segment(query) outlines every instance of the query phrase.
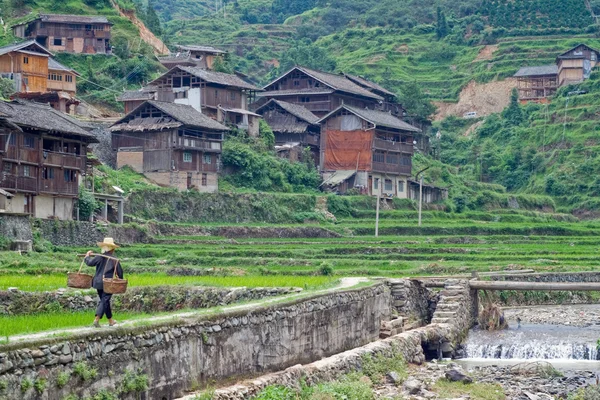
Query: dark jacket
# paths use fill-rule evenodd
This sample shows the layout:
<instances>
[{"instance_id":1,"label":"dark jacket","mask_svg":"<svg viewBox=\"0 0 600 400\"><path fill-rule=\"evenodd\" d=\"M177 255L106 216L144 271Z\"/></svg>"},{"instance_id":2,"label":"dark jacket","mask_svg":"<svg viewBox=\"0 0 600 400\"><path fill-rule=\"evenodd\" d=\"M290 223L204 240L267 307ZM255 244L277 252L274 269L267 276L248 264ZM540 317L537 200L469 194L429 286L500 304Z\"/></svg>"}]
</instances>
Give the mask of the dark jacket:
<instances>
[{"instance_id":1,"label":"dark jacket","mask_svg":"<svg viewBox=\"0 0 600 400\"><path fill-rule=\"evenodd\" d=\"M95 274L92 283L92 287L98 290L103 290L103 278L112 278L114 274L115 268L115 260L109 259L105 257L99 256L92 257L85 257L85 263L89 266L95 266L96 268ZM117 276L122 279L124 278L123 271L119 262L117 265Z\"/></svg>"}]
</instances>

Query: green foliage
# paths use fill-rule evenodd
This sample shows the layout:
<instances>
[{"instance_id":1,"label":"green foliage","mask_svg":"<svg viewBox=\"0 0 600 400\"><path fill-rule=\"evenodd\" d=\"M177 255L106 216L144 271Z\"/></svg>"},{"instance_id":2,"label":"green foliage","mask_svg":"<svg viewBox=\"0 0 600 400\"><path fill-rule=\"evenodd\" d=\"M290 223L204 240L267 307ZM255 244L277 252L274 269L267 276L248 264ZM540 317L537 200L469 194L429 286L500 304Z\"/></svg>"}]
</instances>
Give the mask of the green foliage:
<instances>
[{"instance_id":1,"label":"green foliage","mask_svg":"<svg viewBox=\"0 0 600 400\"><path fill-rule=\"evenodd\" d=\"M73 375L78 377L84 381L92 380L96 378L98 372L96 368L89 367L86 362L81 361L75 364L73 368Z\"/></svg>"},{"instance_id":2,"label":"green foliage","mask_svg":"<svg viewBox=\"0 0 600 400\"><path fill-rule=\"evenodd\" d=\"M319 269L319 273L324 276L330 276L334 275L334 270L333 265L329 262L323 262L320 267Z\"/></svg>"},{"instance_id":3,"label":"green foliage","mask_svg":"<svg viewBox=\"0 0 600 400\"><path fill-rule=\"evenodd\" d=\"M502 112L502 117L510 124L516 126L520 125L523 121L523 114L519 102L519 97L517 89L513 88L511 93L509 106Z\"/></svg>"},{"instance_id":4,"label":"green foliage","mask_svg":"<svg viewBox=\"0 0 600 400\"><path fill-rule=\"evenodd\" d=\"M392 354L389 356L379 354L375 356L368 355L364 355L361 360L362 368L362 373L369 377L372 382L376 383L380 382L385 378L385 374L391 371L397 372L403 381L407 376L407 365L398 349L394 348Z\"/></svg>"},{"instance_id":5,"label":"green foliage","mask_svg":"<svg viewBox=\"0 0 600 400\"><path fill-rule=\"evenodd\" d=\"M151 30L155 35L160 36L163 34L161 24L158 16L154 8L156 3L152 0L148 0L146 8L145 13L141 14L144 16L143 20L147 28Z\"/></svg>"},{"instance_id":6,"label":"green foliage","mask_svg":"<svg viewBox=\"0 0 600 400\"><path fill-rule=\"evenodd\" d=\"M8 382L5 380L0 380L0 394L2 394L8 387Z\"/></svg>"},{"instance_id":7,"label":"green foliage","mask_svg":"<svg viewBox=\"0 0 600 400\"><path fill-rule=\"evenodd\" d=\"M47 380L42 378L37 378L34 382L33 386L36 391L38 394L42 394L45 390L47 385Z\"/></svg>"},{"instance_id":8,"label":"green foliage","mask_svg":"<svg viewBox=\"0 0 600 400\"><path fill-rule=\"evenodd\" d=\"M270 150L274 149L275 141L275 137L273 132L271 128L268 124L264 119L260 119L259 124L259 137L263 142L265 147Z\"/></svg>"},{"instance_id":9,"label":"green foliage","mask_svg":"<svg viewBox=\"0 0 600 400\"><path fill-rule=\"evenodd\" d=\"M283 386L275 385L273 386L268 386L257 395L254 399L257 400L297 400L296 392L290 388Z\"/></svg>"},{"instance_id":10,"label":"green foliage","mask_svg":"<svg viewBox=\"0 0 600 400\"><path fill-rule=\"evenodd\" d=\"M33 381L29 378L26 377L22 379L20 383L20 389L23 394L33 387Z\"/></svg>"},{"instance_id":11,"label":"green foliage","mask_svg":"<svg viewBox=\"0 0 600 400\"><path fill-rule=\"evenodd\" d=\"M265 148L265 143L271 141L270 136L266 140L262 136L260 140L231 137L224 142L222 157L223 165L232 169L233 173L223 178L237 187L254 189L262 191L295 192L315 191L320 183L320 177L316 169L307 163L293 162L279 158Z\"/></svg>"},{"instance_id":12,"label":"green foliage","mask_svg":"<svg viewBox=\"0 0 600 400\"><path fill-rule=\"evenodd\" d=\"M14 82L11 80L3 78L0 78L0 99L9 99L12 94L13 94L15 90Z\"/></svg>"},{"instance_id":13,"label":"green foliage","mask_svg":"<svg viewBox=\"0 0 600 400\"><path fill-rule=\"evenodd\" d=\"M436 22L436 35L438 40L442 39L448 35L448 25L445 14L442 10L438 5L437 11Z\"/></svg>"},{"instance_id":14,"label":"green foliage","mask_svg":"<svg viewBox=\"0 0 600 400\"><path fill-rule=\"evenodd\" d=\"M141 393L147 390L149 381L147 375L143 373L143 370L139 369L135 372L126 370L122 380L119 386L118 391L123 394L134 393Z\"/></svg>"},{"instance_id":15,"label":"green foliage","mask_svg":"<svg viewBox=\"0 0 600 400\"><path fill-rule=\"evenodd\" d=\"M89 220L93 213L96 208L100 207L94 196L91 192L87 190L80 186L79 193L78 205L79 209L79 216L80 220Z\"/></svg>"},{"instance_id":16,"label":"green foliage","mask_svg":"<svg viewBox=\"0 0 600 400\"><path fill-rule=\"evenodd\" d=\"M65 387L69 380L71 376L71 372L69 371L63 371L58 374L56 381L56 387L61 388Z\"/></svg>"}]
</instances>

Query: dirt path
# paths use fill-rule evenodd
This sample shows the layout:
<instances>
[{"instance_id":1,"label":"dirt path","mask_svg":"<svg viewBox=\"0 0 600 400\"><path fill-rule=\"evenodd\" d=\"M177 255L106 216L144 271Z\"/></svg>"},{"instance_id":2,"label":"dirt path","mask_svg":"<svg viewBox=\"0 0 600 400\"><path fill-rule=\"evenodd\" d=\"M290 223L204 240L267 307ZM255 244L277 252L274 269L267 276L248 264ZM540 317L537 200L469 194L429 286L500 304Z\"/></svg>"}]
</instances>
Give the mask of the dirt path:
<instances>
[{"instance_id":1,"label":"dirt path","mask_svg":"<svg viewBox=\"0 0 600 400\"><path fill-rule=\"evenodd\" d=\"M492 59L493 55L498 49L498 45L487 45L482 48L477 56L474 61L487 60L488 60Z\"/></svg>"},{"instance_id":2,"label":"dirt path","mask_svg":"<svg viewBox=\"0 0 600 400\"><path fill-rule=\"evenodd\" d=\"M269 298L249 303L237 305L220 307L221 312L226 312L246 309L249 311L255 308L264 306L273 303L319 294L328 294L336 291L353 287L361 283L368 282L368 278L357 277L341 278L340 283L336 286L331 288L315 291ZM70 336L68 335L99 331L95 328L91 327L85 327L48 331L38 333L12 336L8 337L8 343L32 341L49 338L54 336L63 337ZM176 313L127 321L118 324L118 327L128 327L138 325L147 325L151 323L179 319L184 319L210 313L212 309L201 309L201 310L182 313ZM99 329L112 329L106 325ZM93 314L90 314L90 325L93 318Z\"/></svg>"},{"instance_id":3,"label":"dirt path","mask_svg":"<svg viewBox=\"0 0 600 400\"><path fill-rule=\"evenodd\" d=\"M169 51L165 44L149 30L141 20L139 20L133 11L128 12L122 9L112 0L111 1L113 7L118 11L121 16L126 18L130 20L134 25L138 27L140 34L141 39L149 45L154 49L155 54L160 55L165 55L169 54Z\"/></svg>"}]
</instances>

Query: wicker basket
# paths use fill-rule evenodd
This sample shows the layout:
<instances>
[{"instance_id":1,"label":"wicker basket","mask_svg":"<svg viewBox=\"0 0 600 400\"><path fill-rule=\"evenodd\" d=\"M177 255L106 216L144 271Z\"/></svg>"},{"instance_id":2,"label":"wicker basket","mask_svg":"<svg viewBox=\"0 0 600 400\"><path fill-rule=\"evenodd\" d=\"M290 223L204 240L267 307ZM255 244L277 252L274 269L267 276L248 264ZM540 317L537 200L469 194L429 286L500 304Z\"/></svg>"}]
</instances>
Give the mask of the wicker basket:
<instances>
[{"instance_id":1,"label":"wicker basket","mask_svg":"<svg viewBox=\"0 0 600 400\"><path fill-rule=\"evenodd\" d=\"M110 257L114 260L115 267L113 273L113 278L103 278L103 282L104 292L110 294L120 294L125 293L127 289L128 281L124 279L119 278L117 272L117 268L120 263L118 259Z\"/></svg>"},{"instance_id":2,"label":"wicker basket","mask_svg":"<svg viewBox=\"0 0 600 400\"><path fill-rule=\"evenodd\" d=\"M67 274L67 286L72 288L83 289L90 289L92 286L93 275L80 273L83 266L84 262L82 261L80 268L78 272L70 273Z\"/></svg>"},{"instance_id":3,"label":"wicker basket","mask_svg":"<svg viewBox=\"0 0 600 400\"><path fill-rule=\"evenodd\" d=\"M110 294L121 294L126 292L128 283L127 279L113 278L104 278L103 281L104 292Z\"/></svg>"}]
</instances>

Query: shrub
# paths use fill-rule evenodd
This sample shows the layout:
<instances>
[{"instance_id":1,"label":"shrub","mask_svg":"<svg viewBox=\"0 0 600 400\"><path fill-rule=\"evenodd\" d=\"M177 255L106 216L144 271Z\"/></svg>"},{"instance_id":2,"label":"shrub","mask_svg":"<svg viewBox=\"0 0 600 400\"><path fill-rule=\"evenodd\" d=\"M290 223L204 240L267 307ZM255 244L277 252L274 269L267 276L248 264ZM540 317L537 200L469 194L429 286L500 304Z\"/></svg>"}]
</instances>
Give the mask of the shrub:
<instances>
[{"instance_id":1,"label":"shrub","mask_svg":"<svg viewBox=\"0 0 600 400\"><path fill-rule=\"evenodd\" d=\"M86 381L96 378L98 372L96 368L90 368L87 364L86 362L79 362L77 363L76 363L73 369L73 375L78 376L81 380Z\"/></svg>"},{"instance_id":2,"label":"shrub","mask_svg":"<svg viewBox=\"0 0 600 400\"><path fill-rule=\"evenodd\" d=\"M28 378L24 378L21 380L20 387L22 393L26 393L27 391L33 387L33 381L30 379Z\"/></svg>"},{"instance_id":3,"label":"shrub","mask_svg":"<svg viewBox=\"0 0 600 400\"><path fill-rule=\"evenodd\" d=\"M64 371L59 373L57 377L56 384L58 388L63 388L68 382L71 376L71 372L69 371Z\"/></svg>"},{"instance_id":4,"label":"shrub","mask_svg":"<svg viewBox=\"0 0 600 400\"><path fill-rule=\"evenodd\" d=\"M321 275L326 276L332 276L334 273L334 269L332 264L328 262L323 262L320 266L319 271Z\"/></svg>"},{"instance_id":5,"label":"shrub","mask_svg":"<svg viewBox=\"0 0 600 400\"><path fill-rule=\"evenodd\" d=\"M37 393L41 394L45 391L47 384L47 380L45 379L39 378L37 379L36 379L33 385Z\"/></svg>"},{"instance_id":6,"label":"shrub","mask_svg":"<svg viewBox=\"0 0 600 400\"><path fill-rule=\"evenodd\" d=\"M296 400L297 396L295 392L291 389L284 386L275 385L273 386L268 386L255 397L254 396L254 400Z\"/></svg>"}]
</instances>

